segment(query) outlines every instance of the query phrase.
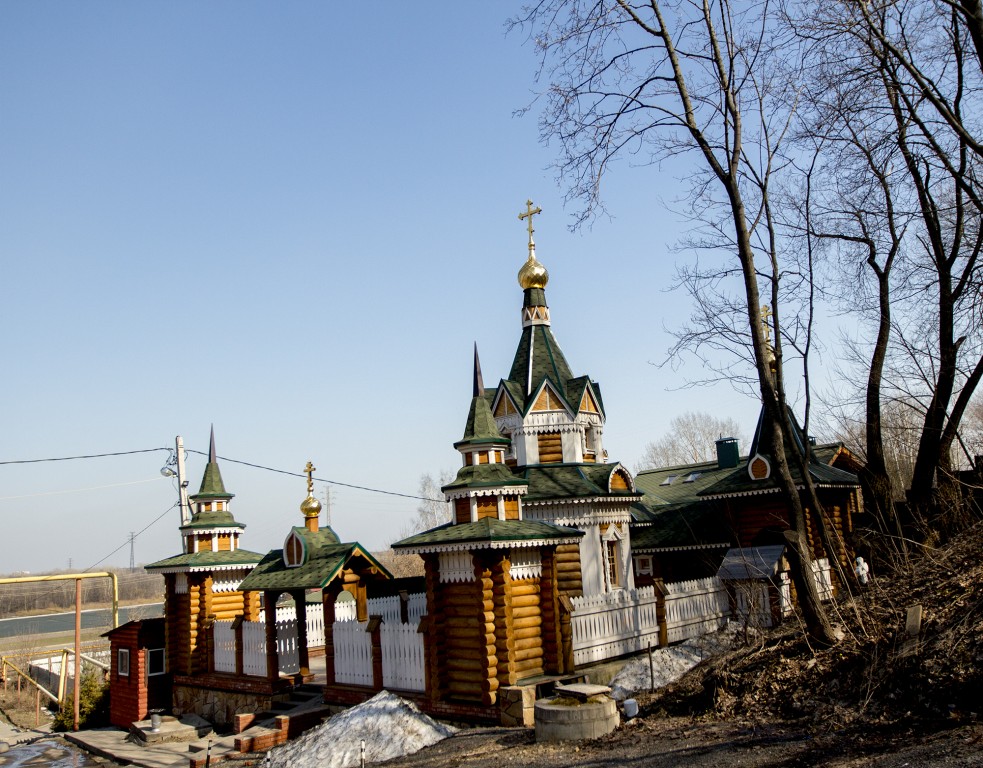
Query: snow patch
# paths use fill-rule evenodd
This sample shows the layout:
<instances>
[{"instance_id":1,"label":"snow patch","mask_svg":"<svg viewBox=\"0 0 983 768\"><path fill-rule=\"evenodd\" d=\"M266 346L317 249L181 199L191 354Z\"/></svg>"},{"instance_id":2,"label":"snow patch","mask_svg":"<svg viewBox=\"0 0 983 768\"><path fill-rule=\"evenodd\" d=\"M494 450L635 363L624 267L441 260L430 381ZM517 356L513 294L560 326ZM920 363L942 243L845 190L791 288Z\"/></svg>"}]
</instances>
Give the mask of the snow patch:
<instances>
[{"instance_id":1,"label":"snow patch","mask_svg":"<svg viewBox=\"0 0 983 768\"><path fill-rule=\"evenodd\" d=\"M362 704L339 713L294 741L269 751L263 765L272 768L349 768L360 764L360 742L365 740L365 762L378 762L404 756L436 743L456 733L457 729L437 722L423 713L414 705L384 690Z\"/></svg>"},{"instance_id":2,"label":"snow patch","mask_svg":"<svg viewBox=\"0 0 983 768\"><path fill-rule=\"evenodd\" d=\"M653 650L651 672L648 655L644 654L631 659L613 679L610 684L612 698L622 701L639 693L663 687L677 680L702 661L712 656L717 655L733 647L735 634L739 628L735 622L731 622L718 632L690 639L676 645Z\"/></svg>"}]
</instances>

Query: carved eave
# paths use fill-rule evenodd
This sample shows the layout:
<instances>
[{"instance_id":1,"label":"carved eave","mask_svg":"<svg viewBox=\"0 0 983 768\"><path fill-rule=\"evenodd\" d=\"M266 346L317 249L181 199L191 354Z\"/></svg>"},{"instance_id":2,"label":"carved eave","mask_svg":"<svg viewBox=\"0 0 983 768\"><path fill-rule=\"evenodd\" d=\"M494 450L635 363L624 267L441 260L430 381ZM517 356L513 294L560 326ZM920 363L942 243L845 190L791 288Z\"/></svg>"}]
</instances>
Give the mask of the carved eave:
<instances>
[{"instance_id":1,"label":"carved eave","mask_svg":"<svg viewBox=\"0 0 983 768\"><path fill-rule=\"evenodd\" d=\"M182 573L205 572L234 571L242 571L247 574L253 568L255 564L246 565L240 564L215 564L213 565L204 564L200 565L194 565L163 567L145 567L146 571L163 574Z\"/></svg>"},{"instance_id":2,"label":"carved eave","mask_svg":"<svg viewBox=\"0 0 983 768\"><path fill-rule=\"evenodd\" d=\"M421 554L460 551L473 551L493 549L497 550L515 548L526 548L550 546L555 546L571 542L570 537L558 537L556 538L527 539L465 542L423 544L415 546L400 547L400 552Z\"/></svg>"},{"instance_id":3,"label":"carved eave","mask_svg":"<svg viewBox=\"0 0 983 768\"><path fill-rule=\"evenodd\" d=\"M448 501L452 501L459 498L467 498L485 496L511 496L516 495L521 496L528 493L528 485L517 485L515 486L498 486L478 488L467 487L445 491L445 496Z\"/></svg>"},{"instance_id":4,"label":"carved eave","mask_svg":"<svg viewBox=\"0 0 983 768\"><path fill-rule=\"evenodd\" d=\"M230 534L228 535L241 534L245 525L225 526L214 526L206 524L198 525L191 524L179 527L180 532L185 535L206 534Z\"/></svg>"}]
</instances>

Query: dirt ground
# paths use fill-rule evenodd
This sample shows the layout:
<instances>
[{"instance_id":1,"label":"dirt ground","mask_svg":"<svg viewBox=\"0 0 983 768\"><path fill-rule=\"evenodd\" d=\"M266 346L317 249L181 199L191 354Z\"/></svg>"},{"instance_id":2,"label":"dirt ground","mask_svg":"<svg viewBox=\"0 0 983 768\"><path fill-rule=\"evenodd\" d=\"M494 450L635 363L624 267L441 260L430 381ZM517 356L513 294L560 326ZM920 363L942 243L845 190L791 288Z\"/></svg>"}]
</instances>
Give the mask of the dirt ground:
<instances>
[{"instance_id":1,"label":"dirt ground","mask_svg":"<svg viewBox=\"0 0 983 768\"><path fill-rule=\"evenodd\" d=\"M671 766L675 768L712 768L738 766L749 768L802 768L809 765L833 768L856 768L875 766L886 768L922 768L983 766L983 725L965 725L928 734L882 733L866 728L819 734L804 724L771 724L763 726L737 722L696 722L688 718L670 717L637 721L624 725L606 738L585 742L557 744L537 744L532 730L510 729L483 729L467 732L412 755L380 764L405 768L501 768L512 765L532 768L642 766Z\"/></svg>"}]
</instances>

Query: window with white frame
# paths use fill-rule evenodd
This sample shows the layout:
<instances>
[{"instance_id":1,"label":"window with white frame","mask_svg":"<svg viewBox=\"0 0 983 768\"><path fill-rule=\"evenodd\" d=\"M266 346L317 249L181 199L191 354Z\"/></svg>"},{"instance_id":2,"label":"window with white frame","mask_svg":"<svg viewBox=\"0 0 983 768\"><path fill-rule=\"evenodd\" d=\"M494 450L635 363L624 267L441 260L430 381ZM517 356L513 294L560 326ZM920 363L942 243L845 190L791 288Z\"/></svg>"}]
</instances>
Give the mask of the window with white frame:
<instances>
[{"instance_id":1,"label":"window with white frame","mask_svg":"<svg viewBox=\"0 0 983 768\"><path fill-rule=\"evenodd\" d=\"M615 525L611 525L602 537L602 551L606 585L606 590L611 591L622 588L626 584L621 555L622 551L622 536Z\"/></svg>"},{"instance_id":2,"label":"window with white frame","mask_svg":"<svg viewBox=\"0 0 983 768\"><path fill-rule=\"evenodd\" d=\"M152 676L161 675L166 673L166 667L165 652L164 648L147 649L147 676Z\"/></svg>"},{"instance_id":3,"label":"window with white frame","mask_svg":"<svg viewBox=\"0 0 983 768\"><path fill-rule=\"evenodd\" d=\"M122 648L118 649L117 658L117 672L119 676L129 676L130 670L130 653L129 649Z\"/></svg>"}]
</instances>

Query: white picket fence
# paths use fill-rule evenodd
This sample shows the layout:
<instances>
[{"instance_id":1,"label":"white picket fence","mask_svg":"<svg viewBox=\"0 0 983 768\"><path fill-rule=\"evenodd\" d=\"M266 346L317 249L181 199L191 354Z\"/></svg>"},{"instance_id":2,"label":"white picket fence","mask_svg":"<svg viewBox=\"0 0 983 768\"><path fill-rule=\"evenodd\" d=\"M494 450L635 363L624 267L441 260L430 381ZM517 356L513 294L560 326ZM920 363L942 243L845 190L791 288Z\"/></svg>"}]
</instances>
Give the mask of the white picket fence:
<instances>
[{"instance_id":1,"label":"white picket fence","mask_svg":"<svg viewBox=\"0 0 983 768\"><path fill-rule=\"evenodd\" d=\"M650 645L659 645L659 630L657 618L657 600L653 586L635 590L620 590L599 595L572 598L573 610L571 615L574 661L577 666L617 656L642 651Z\"/></svg>"},{"instance_id":2,"label":"white picket fence","mask_svg":"<svg viewBox=\"0 0 983 768\"><path fill-rule=\"evenodd\" d=\"M243 648L243 674L253 676L266 676L267 672L266 645L266 627L264 622L243 622L242 628Z\"/></svg>"},{"instance_id":3,"label":"white picket fence","mask_svg":"<svg viewBox=\"0 0 983 768\"><path fill-rule=\"evenodd\" d=\"M214 668L216 672L231 673L236 673L236 640L232 621L217 621L213 624L214 654Z\"/></svg>"},{"instance_id":4,"label":"white picket fence","mask_svg":"<svg viewBox=\"0 0 983 768\"><path fill-rule=\"evenodd\" d=\"M276 621L276 634L279 671L286 674L296 674L300 668L299 659L298 622L295 617Z\"/></svg>"},{"instance_id":5,"label":"white picket fence","mask_svg":"<svg viewBox=\"0 0 983 768\"><path fill-rule=\"evenodd\" d=\"M425 691L425 668L424 635L420 633L418 623L401 624L397 623L385 624L381 628L381 636L383 671L383 684L385 688L412 691Z\"/></svg>"},{"instance_id":6,"label":"white picket fence","mask_svg":"<svg viewBox=\"0 0 983 768\"><path fill-rule=\"evenodd\" d=\"M367 612L369 616L381 616L386 623L393 624L400 622L400 599L398 595L386 597L368 599L367 604ZM413 624L418 623L420 619L426 612L426 593L417 593L408 596L408 623ZM335 602L335 622L356 621L356 605L354 601Z\"/></svg>"},{"instance_id":7,"label":"white picket fence","mask_svg":"<svg viewBox=\"0 0 983 768\"><path fill-rule=\"evenodd\" d=\"M653 586L634 590L623 590L587 597L573 598L572 624L574 661L577 666L635 652L659 645L658 599ZM667 584L665 602L668 641L672 643L717 630L726 623L729 612L727 592L723 584L715 577L697 580Z\"/></svg>"},{"instance_id":8,"label":"white picket fence","mask_svg":"<svg viewBox=\"0 0 983 768\"><path fill-rule=\"evenodd\" d=\"M243 673L247 675L265 677L267 673L266 648L266 627L263 621L247 621L242 623L243 643ZM236 673L236 640L232 621L216 621L213 625L214 668L216 672ZM285 619L276 621L277 635L277 646L280 672L291 674L299 672L299 648L296 619Z\"/></svg>"},{"instance_id":9,"label":"white picket fence","mask_svg":"<svg viewBox=\"0 0 983 768\"><path fill-rule=\"evenodd\" d=\"M425 662L424 637L419 631L419 623L404 624L394 622L381 624L380 637L382 658L383 684L384 688L411 691L425 691ZM374 685L372 665L372 635L366 631L367 622L346 621L333 624L334 662L335 678L338 683L364 686Z\"/></svg>"},{"instance_id":10,"label":"white picket fence","mask_svg":"<svg viewBox=\"0 0 983 768\"><path fill-rule=\"evenodd\" d=\"M666 619L668 642L673 643L718 630L726 623L730 610L726 588L720 580L714 577L666 584Z\"/></svg>"},{"instance_id":11,"label":"white picket fence","mask_svg":"<svg viewBox=\"0 0 983 768\"><path fill-rule=\"evenodd\" d=\"M346 621L334 623L333 630L335 679L337 683L366 686L373 686L372 655L371 635L366 630L367 622Z\"/></svg>"}]
</instances>

